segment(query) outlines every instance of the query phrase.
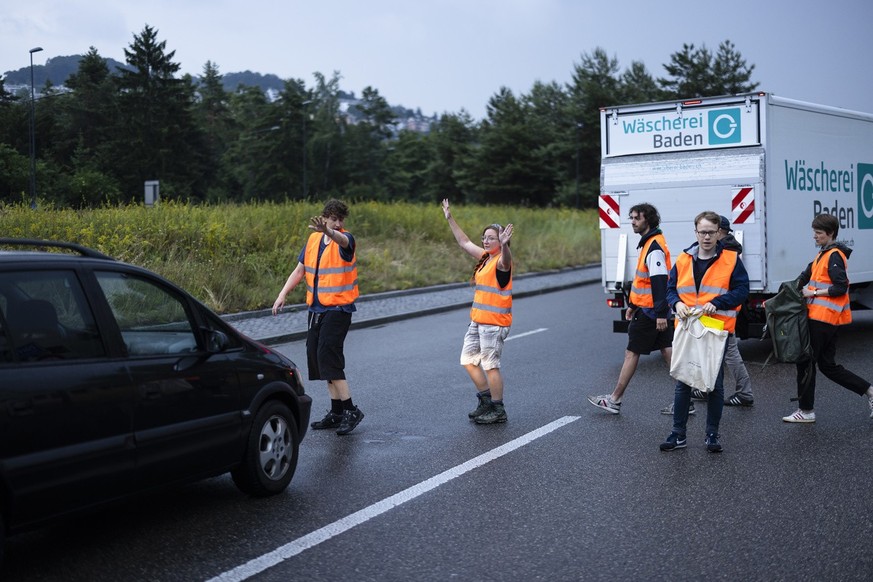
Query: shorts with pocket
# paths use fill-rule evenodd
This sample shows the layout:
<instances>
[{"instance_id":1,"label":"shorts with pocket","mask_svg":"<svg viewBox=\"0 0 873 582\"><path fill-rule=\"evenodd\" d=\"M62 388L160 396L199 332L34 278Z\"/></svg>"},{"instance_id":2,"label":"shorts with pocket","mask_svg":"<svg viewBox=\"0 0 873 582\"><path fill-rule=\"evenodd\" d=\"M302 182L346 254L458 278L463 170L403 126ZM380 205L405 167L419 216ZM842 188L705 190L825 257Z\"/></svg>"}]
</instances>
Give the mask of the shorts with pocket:
<instances>
[{"instance_id":1,"label":"shorts with pocket","mask_svg":"<svg viewBox=\"0 0 873 582\"><path fill-rule=\"evenodd\" d=\"M488 370L500 368L500 360L505 340L510 332L510 327L481 324L471 321L464 338L463 346L460 361L460 365L481 365L483 369Z\"/></svg>"}]
</instances>

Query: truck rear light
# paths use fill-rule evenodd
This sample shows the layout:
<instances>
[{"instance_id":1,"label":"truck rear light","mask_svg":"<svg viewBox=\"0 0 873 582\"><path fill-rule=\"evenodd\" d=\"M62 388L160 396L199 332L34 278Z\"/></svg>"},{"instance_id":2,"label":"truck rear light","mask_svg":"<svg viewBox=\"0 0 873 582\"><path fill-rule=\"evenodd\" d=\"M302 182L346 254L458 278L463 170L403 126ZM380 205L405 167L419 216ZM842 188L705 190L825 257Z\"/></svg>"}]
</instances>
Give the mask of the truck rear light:
<instances>
[{"instance_id":1,"label":"truck rear light","mask_svg":"<svg viewBox=\"0 0 873 582\"><path fill-rule=\"evenodd\" d=\"M763 310L765 306L765 298L756 298L748 300L747 305L750 310Z\"/></svg>"},{"instance_id":2,"label":"truck rear light","mask_svg":"<svg viewBox=\"0 0 873 582\"><path fill-rule=\"evenodd\" d=\"M624 308L624 299L621 295L617 295L614 297L606 300L608 306L612 308Z\"/></svg>"}]
</instances>

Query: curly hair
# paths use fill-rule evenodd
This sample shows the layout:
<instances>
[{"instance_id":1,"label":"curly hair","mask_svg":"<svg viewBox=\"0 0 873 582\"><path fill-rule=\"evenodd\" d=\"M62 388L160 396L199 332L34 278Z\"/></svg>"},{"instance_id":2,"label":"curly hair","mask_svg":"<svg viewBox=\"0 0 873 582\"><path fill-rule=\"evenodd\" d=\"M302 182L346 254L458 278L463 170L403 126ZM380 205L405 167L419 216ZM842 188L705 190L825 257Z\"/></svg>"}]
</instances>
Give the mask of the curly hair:
<instances>
[{"instance_id":1,"label":"curly hair","mask_svg":"<svg viewBox=\"0 0 873 582\"><path fill-rule=\"evenodd\" d=\"M333 216L339 219L344 219L348 216L349 212L347 205L338 199L330 199L325 205L322 211L322 216L326 218Z\"/></svg>"},{"instance_id":2,"label":"curly hair","mask_svg":"<svg viewBox=\"0 0 873 582\"><path fill-rule=\"evenodd\" d=\"M630 208L629 212L629 216L635 212L641 214L645 219L650 229L655 229L659 227L661 219L659 212L654 206L648 203L640 203Z\"/></svg>"}]
</instances>

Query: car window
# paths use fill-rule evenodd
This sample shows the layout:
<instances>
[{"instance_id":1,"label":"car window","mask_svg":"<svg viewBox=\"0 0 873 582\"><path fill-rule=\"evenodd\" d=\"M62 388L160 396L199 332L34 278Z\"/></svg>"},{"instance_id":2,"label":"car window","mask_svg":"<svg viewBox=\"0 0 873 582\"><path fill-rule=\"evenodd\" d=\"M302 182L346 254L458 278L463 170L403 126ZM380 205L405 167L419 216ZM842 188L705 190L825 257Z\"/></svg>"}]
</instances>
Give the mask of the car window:
<instances>
[{"instance_id":1,"label":"car window","mask_svg":"<svg viewBox=\"0 0 873 582\"><path fill-rule=\"evenodd\" d=\"M75 271L59 270L55 271L13 271L0 273L0 332L0 361L21 361L25 362L90 358L105 356L105 349L96 327L95 320Z\"/></svg>"},{"instance_id":2,"label":"car window","mask_svg":"<svg viewBox=\"0 0 873 582\"><path fill-rule=\"evenodd\" d=\"M196 336L182 299L175 294L149 280L124 273L101 271L95 274L114 315L129 355L181 354L196 351L197 347Z\"/></svg>"}]
</instances>

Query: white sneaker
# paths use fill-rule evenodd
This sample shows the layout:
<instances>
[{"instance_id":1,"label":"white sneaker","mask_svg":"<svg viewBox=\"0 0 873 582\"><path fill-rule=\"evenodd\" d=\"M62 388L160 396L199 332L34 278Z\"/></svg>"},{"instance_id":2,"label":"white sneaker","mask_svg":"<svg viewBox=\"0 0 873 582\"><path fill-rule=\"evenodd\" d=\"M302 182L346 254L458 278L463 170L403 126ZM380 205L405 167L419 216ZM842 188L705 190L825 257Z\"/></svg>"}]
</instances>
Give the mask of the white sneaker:
<instances>
[{"instance_id":1,"label":"white sneaker","mask_svg":"<svg viewBox=\"0 0 873 582\"><path fill-rule=\"evenodd\" d=\"M607 394L605 395L590 396L586 399L593 405L612 414L620 414L620 409L621 403L617 403L612 400L611 395Z\"/></svg>"},{"instance_id":2,"label":"white sneaker","mask_svg":"<svg viewBox=\"0 0 873 582\"><path fill-rule=\"evenodd\" d=\"M873 396L869 396L868 399L871 412L870 414L870 418L873 419Z\"/></svg>"},{"instance_id":3,"label":"white sneaker","mask_svg":"<svg viewBox=\"0 0 873 582\"><path fill-rule=\"evenodd\" d=\"M783 422L798 423L815 423L815 411L805 412L799 409L790 415L782 418Z\"/></svg>"}]
</instances>

